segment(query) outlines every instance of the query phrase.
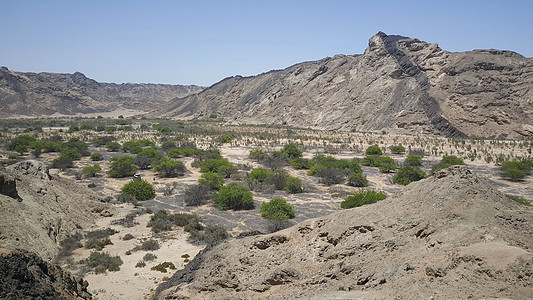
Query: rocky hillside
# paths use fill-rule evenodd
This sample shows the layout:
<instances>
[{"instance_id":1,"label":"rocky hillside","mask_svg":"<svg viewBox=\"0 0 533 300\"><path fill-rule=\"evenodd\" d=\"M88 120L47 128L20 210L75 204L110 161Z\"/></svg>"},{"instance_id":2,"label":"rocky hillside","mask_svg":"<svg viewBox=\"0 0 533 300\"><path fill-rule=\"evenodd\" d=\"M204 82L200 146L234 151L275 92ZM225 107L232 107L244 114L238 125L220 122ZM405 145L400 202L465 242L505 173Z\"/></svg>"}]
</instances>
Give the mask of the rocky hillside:
<instances>
[{"instance_id":1,"label":"rocky hillside","mask_svg":"<svg viewBox=\"0 0 533 300\"><path fill-rule=\"evenodd\" d=\"M34 252L44 259L50 261L57 255L61 241L67 237L91 226L97 216L110 214L106 204L100 202L97 195L88 188L79 185L69 180L51 176L43 162L28 160L7 167L0 171L0 248L15 249L23 249Z\"/></svg>"},{"instance_id":2,"label":"rocky hillside","mask_svg":"<svg viewBox=\"0 0 533 300\"><path fill-rule=\"evenodd\" d=\"M176 97L183 97L198 92L204 88L197 86L192 86L157 84L125 84L101 83L86 77L81 73L77 72L73 74L43 73L26 73L11 71L3 66L0 70L0 103L2 107L0 117L25 115L30 116L50 115L56 113L68 115L79 113L90 113L107 112L122 109L131 109L145 111L161 106L168 101Z\"/></svg>"},{"instance_id":3,"label":"rocky hillside","mask_svg":"<svg viewBox=\"0 0 533 300\"><path fill-rule=\"evenodd\" d=\"M82 279L73 276L59 267L42 260L38 255L24 250L10 250L0 248L0 299L18 300L25 299L61 299L65 300L70 299L92 299L91 294L87 291L88 283Z\"/></svg>"},{"instance_id":4,"label":"rocky hillside","mask_svg":"<svg viewBox=\"0 0 533 300\"><path fill-rule=\"evenodd\" d=\"M169 106L158 111L157 115L182 118L206 118L214 114L236 122L259 124L284 124L322 129L364 130L383 130L404 133L429 133L450 136L516 137L533 136L533 60L509 51L483 50L455 53L444 51L437 45L406 37L385 34L381 32L370 38L368 47L363 55L338 55L317 61L298 64L288 68L245 78L238 76L225 79L198 94L174 100Z\"/></svg>"},{"instance_id":5,"label":"rocky hillside","mask_svg":"<svg viewBox=\"0 0 533 300\"><path fill-rule=\"evenodd\" d=\"M437 172L431 177L411 184L395 195L375 204L337 212L325 217L306 221L277 233L229 240L202 252L182 270L157 289L156 299L361 299L464 299L500 298L529 299L533 293L533 210L515 202L496 190L488 179L478 177L462 165Z\"/></svg>"}]
</instances>

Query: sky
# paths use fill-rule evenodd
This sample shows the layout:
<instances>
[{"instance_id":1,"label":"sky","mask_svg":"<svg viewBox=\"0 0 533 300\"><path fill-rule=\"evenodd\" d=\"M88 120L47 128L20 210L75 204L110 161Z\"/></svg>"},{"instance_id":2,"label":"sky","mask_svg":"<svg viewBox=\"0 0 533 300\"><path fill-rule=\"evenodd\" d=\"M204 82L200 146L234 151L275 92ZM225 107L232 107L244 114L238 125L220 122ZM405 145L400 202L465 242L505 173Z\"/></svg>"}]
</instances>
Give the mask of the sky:
<instances>
[{"instance_id":1,"label":"sky","mask_svg":"<svg viewBox=\"0 0 533 300\"><path fill-rule=\"evenodd\" d=\"M282 69L301 62L317 60L338 54L362 54L367 47L369 38L381 31L415 38L432 43L438 43L442 49L449 51L465 51L490 48L515 51L527 57L533 57L533 1L527 0L398 1L298 0L239 1L235 0L116 1L0 0L0 65L16 71L71 73L78 71L99 82L191 84L209 86L229 76L250 76L276 69Z\"/></svg>"}]
</instances>

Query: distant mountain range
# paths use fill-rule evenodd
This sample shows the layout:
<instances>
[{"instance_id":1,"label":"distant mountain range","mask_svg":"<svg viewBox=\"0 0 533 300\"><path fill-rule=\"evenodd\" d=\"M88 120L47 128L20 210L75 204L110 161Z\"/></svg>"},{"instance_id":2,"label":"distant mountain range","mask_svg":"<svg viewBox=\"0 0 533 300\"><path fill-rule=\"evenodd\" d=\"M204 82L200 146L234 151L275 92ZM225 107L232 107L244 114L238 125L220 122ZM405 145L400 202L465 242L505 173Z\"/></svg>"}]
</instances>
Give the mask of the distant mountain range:
<instances>
[{"instance_id":1,"label":"distant mountain range","mask_svg":"<svg viewBox=\"0 0 533 300\"><path fill-rule=\"evenodd\" d=\"M514 52L495 50L478 50L456 53L444 51L436 44L427 43L416 39L379 32L370 39L368 47L362 55L338 55L317 61L300 63L282 70L272 71L252 77L242 77L238 76L227 78L199 93L171 101L169 107L165 107L154 114L179 118L208 118L212 113L238 123L270 124L282 124L323 129L333 129L370 131L381 130L412 134L429 133L455 137L473 136L494 137L533 137L533 59L524 57Z\"/></svg>"},{"instance_id":2,"label":"distant mountain range","mask_svg":"<svg viewBox=\"0 0 533 300\"><path fill-rule=\"evenodd\" d=\"M26 73L11 71L3 66L0 70L0 103L2 107L0 117L15 116L36 116L58 114L70 115L78 113L88 113L107 112L122 109L129 109L147 111L163 105L170 100L177 97L183 97L201 91L203 87L191 85L145 84L139 84L127 83L123 84L107 83L101 83L89 78L79 72L72 74L44 73Z\"/></svg>"},{"instance_id":3,"label":"distant mountain range","mask_svg":"<svg viewBox=\"0 0 533 300\"><path fill-rule=\"evenodd\" d=\"M206 89L196 86L183 86L148 84L117 84L99 83L80 74L22 73L0 69L0 102L3 108L0 116L67 114L107 111L119 108L128 108L146 111L153 110L151 115L183 119L202 119L214 114L232 123L279 124L310 128L367 131L382 131L411 134L436 134L453 137L506 137L510 138L533 137L533 60L511 51L493 50L477 50L457 53L444 51L437 45L406 37L379 32L369 40L369 46L362 55L338 55L317 61L300 63L287 68L249 77L238 76L227 78Z\"/></svg>"}]
</instances>

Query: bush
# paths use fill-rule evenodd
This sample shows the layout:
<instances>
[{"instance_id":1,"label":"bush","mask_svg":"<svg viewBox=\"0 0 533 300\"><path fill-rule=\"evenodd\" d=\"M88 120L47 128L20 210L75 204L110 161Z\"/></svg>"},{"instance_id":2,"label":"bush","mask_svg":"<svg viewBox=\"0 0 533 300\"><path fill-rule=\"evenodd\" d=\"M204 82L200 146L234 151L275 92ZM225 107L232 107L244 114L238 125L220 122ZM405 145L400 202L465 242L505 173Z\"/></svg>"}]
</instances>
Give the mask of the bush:
<instances>
[{"instance_id":1,"label":"bush","mask_svg":"<svg viewBox=\"0 0 533 300\"><path fill-rule=\"evenodd\" d=\"M143 257L143 261L152 261L158 258L157 257L155 254L151 253L146 253Z\"/></svg>"},{"instance_id":2,"label":"bush","mask_svg":"<svg viewBox=\"0 0 533 300\"><path fill-rule=\"evenodd\" d=\"M391 157L385 156L380 156L375 162L375 164L378 168L381 173L388 173L396 169L397 167L395 162Z\"/></svg>"},{"instance_id":3,"label":"bush","mask_svg":"<svg viewBox=\"0 0 533 300\"><path fill-rule=\"evenodd\" d=\"M60 157L53 160L52 160L50 168L55 168L63 170L73 167L73 161L72 159L68 157L60 156Z\"/></svg>"},{"instance_id":4,"label":"bush","mask_svg":"<svg viewBox=\"0 0 533 300\"><path fill-rule=\"evenodd\" d=\"M253 195L248 188L240 186L235 183L231 183L219 189L219 192L213 195L215 203L218 209L222 210L235 209L233 210L249 209L253 209L254 207Z\"/></svg>"},{"instance_id":5,"label":"bush","mask_svg":"<svg viewBox=\"0 0 533 300\"><path fill-rule=\"evenodd\" d=\"M531 203L526 199L522 197L511 195L507 194L506 196L512 200L518 203L522 204L526 206L531 206Z\"/></svg>"},{"instance_id":6,"label":"bush","mask_svg":"<svg viewBox=\"0 0 533 300\"><path fill-rule=\"evenodd\" d=\"M200 184L187 188L184 192L183 195L184 201L187 206L199 206L205 204L211 197L211 195L208 187Z\"/></svg>"},{"instance_id":7,"label":"bush","mask_svg":"<svg viewBox=\"0 0 533 300\"><path fill-rule=\"evenodd\" d=\"M201 163L200 168L200 172L204 173L211 172L217 173L227 178L229 178L233 173L237 172L238 169L226 159L208 159L202 162Z\"/></svg>"},{"instance_id":8,"label":"bush","mask_svg":"<svg viewBox=\"0 0 533 300\"><path fill-rule=\"evenodd\" d=\"M158 271L163 273L167 273L167 268L172 270L176 269L175 265L171 262L163 262L151 268L152 271Z\"/></svg>"},{"instance_id":9,"label":"bush","mask_svg":"<svg viewBox=\"0 0 533 300\"><path fill-rule=\"evenodd\" d=\"M129 195L134 196L136 200L142 201L151 199L155 197L155 189L151 184L141 178L140 180L133 180L126 184L121 188L121 194Z\"/></svg>"},{"instance_id":10,"label":"bush","mask_svg":"<svg viewBox=\"0 0 533 300\"><path fill-rule=\"evenodd\" d=\"M232 141L232 137L228 135L225 135L220 138L221 143L231 143Z\"/></svg>"},{"instance_id":11,"label":"bush","mask_svg":"<svg viewBox=\"0 0 533 300\"><path fill-rule=\"evenodd\" d=\"M223 176L216 173L211 172L207 172L202 174L199 179L198 182L200 185L204 185L216 190L220 189L224 184L224 178Z\"/></svg>"},{"instance_id":12,"label":"bush","mask_svg":"<svg viewBox=\"0 0 533 300\"><path fill-rule=\"evenodd\" d=\"M289 161L290 160L302 157L303 153L294 143L290 143L286 145L285 145L281 151L283 153L287 155Z\"/></svg>"},{"instance_id":13,"label":"bush","mask_svg":"<svg viewBox=\"0 0 533 300\"><path fill-rule=\"evenodd\" d=\"M193 230L189 231L188 241L193 244L215 244L227 238L228 234L225 229L217 225L208 225L202 230ZM186 258L187 262L189 260Z\"/></svg>"},{"instance_id":14,"label":"bush","mask_svg":"<svg viewBox=\"0 0 533 300\"><path fill-rule=\"evenodd\" d=\"M182 213L170 214L164 210L162 210L155 213L151 218L146 227L151 227L153 232L157 233L163 231L167 231L172 230L172 226L186 227L191 228L201 228L199 216L192 214Z\"/></svg>"},{"instance_id":15,"label":"bush","mask_svg":"<svg viewBox=\"0 0 533 300\"><path fill-rule=\"evenodd\" d=\"M103 159L103 155L99 153L93 153L92 155L91 153L90 159L93 161L102 161Z\"/></svg>"},{"instance_id":16,"label":"bush","mask_svg":"<svg viewBox=\"0 0 533 300\"><path fill-rule=\"evenodd\" d=\"M368 147L365 152L366 155L381 155L383 154L381 149L378 145L375 145Z\"/></svg>"},{"instance_id":17,"label":"bush","mask_svg":"<svg viewBox=\"0 0 533 300\"><path fill-rule=\"evenodd\" d=\"M416 167L407 166L403 166L405 167L400 168L393 178L393 182L396 183L403 185L408 185L409 183L423 179L425 177L426 173Z\"/></svg>"},{"instance_id":18,"label":"bush","mask_svg":"<svg viewBox=\"0 0 533 300\"><path fill-rule=\"evenodd\" d=\"M367 178L361 173L352 173L348 178L348 185L356 187L365 187L369 185Z\"/></svg>"},{"instance_id":19,"label":"bush","mask_svg":"<svg viewBox=\"0 0 533 300\"><path fill-rule=\"evenodd\" d=\"M124 264L119 256L112 256L107 253L103 252L92 252L88 258L79 262L86 264L88 267L93 268L96 274L104 273L107 271L120 271L120 265Z\"/></svg>"},{"instance_id":20,"label":"bush","mask_svg":"<svg viewBox=\"0 0 533 300\"><path fill-rule=\"evenodd\" d=\"M311 160L304 158L296 158L290 161L293 168L298 169L309 169L314 166L314 162Z\"/></svg>"},{"instance_id":21,"label":"bush","mask_svg":"<svg viewBox=\"0 0 533 300\"><path fill-rule=\"evenodd\" d=\"M286 199L282 198L276 198L266 203L261 204L260 211L262 216L267 219L274 220L279 220L281 221L290 219L295 217L294 209L290 204L286 202Z\"/></svg>"},{"instance_id":22,"label":"bush","mask_svg":"<svg viewBox=\"0 0 533 300\"><path fill-rule=\"evenodd\" d=\"M366 190L362 189L352 195L347 197L344 201L341 202L341 208L346 209L350 208L357 207L368 204L375 203L386 198L386 194L382 191L378 192L371 190Z\"/></svg>"},{"instance_id":23,"label":"bush","mask_svg":"<svg viewBox=\"0 0 533 300\"><path fill-rule=\"evenodd\" d=\"M401 154L406 152L406 149L401 145L397 145L399 146L392 146L390 147L391 153L396 154Z\"/></svg>"},{"instance_id":24,"label":"bush","mask_svg":"<svg viewBox=\"0 0 533 300\"><path fill-rule=\"evenodd\" d=\"M108 151L111 152L117 152L121 149L121 145L117 142L110 141L105 144L105 145Z\"/></svg>"},{"instance_id":25,"label":"bush","mask_svg":"<svg viewBox=\"0 0 533 300\"><path fill-rule=\"evenodd\" d=\"M151 239L143 242L139 247L140 250L147 251L154 251L160 249L159 241Z\"/></svg>"},{"instance_id":26,"label":"bush","mask_svg":"<svg viewBox=\"0 0 533 300\"><path fill-rule=\"evenodd\" d=\"M284 190L289 193L302 193L303 191L303 187L301 179L297 178L298 177L289 176L286 180Z\"/></svg>"},{"instance_id":27,"label":"bush","mask_svg":"<svg viewBox=\"0 0 533 300\"><path fill-rule=\"evenodd\" d=\"M133 157L129 156L115 156L111 158L111 165L110 169L108 173L111 177L118 178L133 176L137 172L137 167L133 163Z\"/></svg>"},{"instance_id":28,"label":"bush","mask_svg":"<svg viewBox=\"0 0 533 300\"><path fill-rule=\"evenodd\" d=\"M422 166L422 157L419 155L408 155L405 160L404 162L404 166L411 167L417 167Z\"/></svg>"},{"instance_id":29,"label":"bush","mask_svg":"<svg viewBox=\"0 0 533 300\"><path fill-rule=\"evenodd\" d=\"M101 168L99 164L96 164L92 166L87 166L82 169L83 174L88 175L94 177L99 173L101 172Z\"/></svg>"},{"instance_id":30,"label":"bush","mask_svg":"<svg viewBox=\"0 0 533 300\"><path fill-rule=\"evenodd\" d=\"M127 241L135 238L134 237L132 234L129 233L125 235L122 239L122 240Z\"/></svg>"},{"instance_id":31,"label":"bush","mask_svg":"<svg viewBox=\"0 0 533 300\"><path fill-rule=\"evenodd\" d=\"M345 172L338 168L332 167L322 167L324 166L317 168L315 172L316 176L320 177L320 182L327 185L339 184L344 182L346 177Z\"/></svg>"},{"instance_id":32,"label":"bush","mask_svg":"<svg viewBox=\"0 0 533 300\"><path fill-rule=\"evenodd\" d=\"M271 172L271 171L264 169L266 168L259 167L257 168L252 169L248 175L249 180L250 179L258 182L261 183L265 182L268 177L270 176Z\"/></svg>"},{"instance_id":33,"label":"bush","mask_svg":"<svg viewBox=\"0 0 533 300\"><path fill-rule=\"evenodd\" d=\"M431 169L432 173L437 171L443 169L447 168L453 165L463 165L465 164L463 160L463 159L456 157L458 156L451 155L449 156L444 156L440 162Z\"/></svg>"},{"instance_id":34,"label":"bush","mask_svg":"<svg viewBox=\"0 0 533 300\"><path fill-rule=\"evenodd\" d=\"M249 158L253 159L260 160L264 158L266 154L261 148L257 148L250 150L249 157Z\"/></svg>"},{"instance_id":35,"label":"bush","mask_svg":"<svg viewBox=\"0 0 533 300\"><path fill-rule=\"evenodd\" d=\"M181 161L172 159L166 158L158 164L153 168L155 172L164 177L169 177L180 176L184 175L184 174L186 170L185 166Z\"/></svg>"},{"instance_id":36,"label":"bush","mask_svg":"<svg viewBox=\"0 0 533 300\"><path fill-rule=\"evenodd\" d=\"M26 152L30 144L31 143L36 141L36 139L34 136L26 135L20 135L12 139L7 148L11 151L15 151L22 154L22 153Z\"/></svg>"},{"instance_id":37,"label":"bush","mask_svg":"<svg viewBox=\"0 0 533 300\"><path fill-rule=\"evenodd\" d=\"M533 162L530 160L523 160L521 161L505 161L501 163L501 176L510 180L514 182L520 181L530 173L533 166Z\"/></svg>"}]
</instances>

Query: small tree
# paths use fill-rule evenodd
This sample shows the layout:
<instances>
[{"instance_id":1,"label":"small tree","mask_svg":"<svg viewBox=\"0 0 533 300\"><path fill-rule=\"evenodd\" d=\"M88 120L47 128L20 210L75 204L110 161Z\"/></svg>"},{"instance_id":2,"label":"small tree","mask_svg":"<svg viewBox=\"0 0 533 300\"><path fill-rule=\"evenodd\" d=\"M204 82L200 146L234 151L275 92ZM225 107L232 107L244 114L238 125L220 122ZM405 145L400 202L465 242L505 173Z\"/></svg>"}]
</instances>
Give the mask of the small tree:
<instances>
[{"instance_id":1,"label":"small tree","mask_svg":"<svg viewBox=\"0 0 533 300\"><path fill-rule=\"evenodd\" d=\"M257 148L250 150L249 157L249 158L254 159L260 160L264 158L266 154L261 148Z\"/></svg>"},{"instance_id":2,"label":"small tree","mask_svg":"<svg viewBox=\"0 0 533 300\"><path fill-rule=\"evenodd\" d=\"M140 180L133 180L126 184L121 188L121 194L134 196L136 200L142 201L151 199L156 196L154 187L149 183L142 179Z\"/></svg>"},{"instance_id":3,"label":"small tree","mask_svg":"<svg viewBox=\"0 0 533 300\"><path fill-rule=\"evenodd\" d=\"M71 158L63 156L60 156L60 157L53 160L52 160L51 164L51 168L56 168L62 170L73 167L73 161Z\"/></svg>"},{"instance_id":4,"label":"small tree","mask_svg":"<svg viewBox=\"0 0 533 300\"><path fill-rule=\"evenodd\" d=\"M291 160L297 158L302 157L303 153L294 143L290 143L290 144L285 145L281 152L285 153L287 155L289 160Z\"/></svg>"},{"instance_id":5,"label":"small tree","mask_svg":"<svg viewBox=\"0 0 533 300\"><path fill-rule=\"evenodd\" d=\"M286 202L286 199L282 198L275 198L269 202L263 203L260 208L261 215L266 219L275 220L285 221L295 217L294 209L290 204Z\"/></svg>"},{"instance_id":6,"label":"small tree","mask_svg":"<svg viewBox=\"0 0 533 300\"><path fill-rule=\"evenodd\" d=\"M530 173L531 169L533 166L533 162L530 160L523 160L521 161L505 161L501 163L501 176L515 182L521 180Z\"/></svg>"},{"instance_id":7,"label":"small tree","mask_svg":"<svg viewBox=\"0 0 533 300\"><path fill-rule=\"evenodd\" d=\"M248 174L248 178L250 179L258 182L261 183L265 182L266 180L270 175L271 171L261 167L257 167L259 168L253 168Z\"/></svg>"},{"instance_id":8,"label":"small tree","mask_svg":"<svg viewBox=\"0 0 533 300\"><path fill-rule=\"evenodd\" d=\"M110 141L105 144L105 145L108 151L111 152L117 152L121 149L121 145L117 142Z\"/></svg>"},{"instance_id":9,"label":"small tree","mask_svg":"<svg viewBox=\"0 0 533 300\"><path fill-rule=\"evenodd\" d=\"M367 178L361 173L352 173L348 178L348 185L356 187L365 187L369 185Z\"/></svg>"},{"instance_id":10,"label":"small tree","mask_svg":"<svg viewBox=\"0 0 533 300\"><path fill-rule=\"evenodd\" d=\"M378 145L374 145L369 147L365 150L366 155L381 155L383 154L381 149Z\"/></svg>"},{"instance_id":11,"label":"small tree","mask_svg":"<svg viewBox=\"0 0 533 300\"><path fill-rule=\"evenodd\" d=\"M396 154L402 154L406 152L406 149L401 145L397 145L399 146L392 146L390 147L391 153Z\"/></svg>"},{"instance_id":12,"label":"small tree","mask_svg":"<svg viewBox=\"0 0 533 300\"><path fill-rule=\"evenodd\" d=\"M199 184L208 186L212 189L216 189L217 190L221 188L224 184L225 181L223 176L217 173L211 172L206 172L208 173L203 173L200 177L198 181Z\"/></svg>"},{"instance_id":13,"label":"small tree","mask_svg":"<svg viewBox=\"0 0 533 300\"><path fill-rule=\"evenodd\" d=\"M181 161L167 158L162 161L157 165L153 168L155 172L159 173L161 176L166 177L182 176L185 172L186 169L184 165Z\"/></svg>"},{"instance_id":14,"label":"small tree","mask_svg":"<svg viewBox=\"0 0 533 300\"><path fill-rule=\"evenodd\" d=\"M284 190L289 193L302 193L303 191L302 183L301 179L297 178L298 177L289 176L286 180L285 186Z\"/></svg>"},{"instance_id":15,"label":"small tree","mask_svg":"<svg viewBox=\"0 0 533 300\"><path fill-rule=\"evenodd\" d=\"M386 198L387 196L383 191L377 192L373 190L366 190L362 189L352 195L347 197L344 201L341 202L341 208L346 209L350 208L357 207L367 204L375 203Z\"/></svg>"},{"instance_id":16,"label":"small tree","mask_svg":"<svg viewBox=\"0 0 533 300\"><path fill-rule=\"evenodd\" d=\"M137 167L133 163L133 157L129 156L115 156L111 158L111 167L108 173L111 177L118 178L132 176L137 172Z\"/></svg>"},{"instance_id":17,"label":"small tree","mask_svg":"<svg viewBox=\"0 0 533 300\"><path fill-rule=\"evenodd\" d=\"M82 169L83 174L88 175L94 177L99 173L101 172L101 168L99 164L96 164L92 166L87 166Z\"/></svg>"},{"instance_id":18,"label":"small tree","mask_svg":"<svg viewBox=\"0 0 533 300\"><path fill-rule=\"evenodd\" d=\"M408 155L405 160L404 165L404 166L411 167L417 167L422 166L422 157L419 155Z\"/></svg>"},{"instance_id":19,"label":"small tree","mask_svg":"<svg viewBox=\"0 0 533 300\"><path fill-rule=\"evenodd\" d=\"M400 168L393 178L393 182L396 183L403 185L407 185L412 182L420 180L424 178L426 174L421 170L416 167L407 166L403 166L405 167Z\"/></svg>"},{"instance_id":20,"label":"small tree","mask_svg":"<svg viewBox=\"0 0 533 300\"><path fill-rule=\"evenodd\" d=\"M91 160L94 161L102 161L103 159L103 155L100 153L92 153L90 157Z\"/></svg>"},{"instance_id":21,"label":"small tree","mask_svg":"<svg viewBox=\"0 0 533 300\"><path fill-rule=\"evenodd\" d=\"M253 209L254 207L253 195L247 187L240 186L236 183L231 183L227 185L222 187L219 192L213 195L215 204L216 204L218 209L223 210L233 209L236 210L249 209Z\"/></svg>"}]
</instances>

